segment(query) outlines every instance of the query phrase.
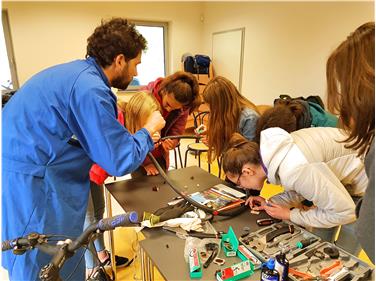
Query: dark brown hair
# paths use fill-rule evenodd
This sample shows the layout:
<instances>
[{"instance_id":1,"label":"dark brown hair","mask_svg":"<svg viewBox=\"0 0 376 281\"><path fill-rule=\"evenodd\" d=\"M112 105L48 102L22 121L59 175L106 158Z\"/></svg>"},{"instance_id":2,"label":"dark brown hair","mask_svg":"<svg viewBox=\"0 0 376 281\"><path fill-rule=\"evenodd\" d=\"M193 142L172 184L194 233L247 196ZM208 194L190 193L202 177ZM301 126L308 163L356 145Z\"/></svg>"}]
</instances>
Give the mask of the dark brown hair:
<instances>
[{"instance_id":1,"label":"dark brown hair","mask_svg":"<svg viewBox=\"0 0 376 281\"><path fill-rule=\"evenodd\" d=\"M260 117L257 122L256 132L256 136L255 141L259 143L261 131L268 128L277 127L281 128L290 133L299 129L298 125L298 121L301 116L304 109L303 105L299 103L287 101L283 103L279 103L274 107L265 111Z\"/></svg>"},{"instance_id":2,"label":"dark brown hair","mask_svg":"<svg viewBox=\"0 0 376 281\"><path fill-rule=\"evenodd\" d=\"M366 153L369 145L374 138L375 96L375 28L374 22L369 22L362 25L349 35L346 40L339 45L329 57L326 68L328 101L329 110L340 115L339 121L340 127L344 128L349 134L349 137L344 141L349 143L345 146L358 151L359 155Z\"/></svg>"},{"instance_id":3,"label":"dark brown hair","mask_svg":"<svg viewBox=\"0 0 376 281\"><path fill-rule=\"evenodd\" d=\"M223 163L223 169L226 174L228 172L235 175L240 175L242 171L243 166L248 163L253 164L259 165L261 162L261 158L259 152L259 145L255 142L248 141L248 140L238 133L234 133L230 139L228 146L229 147L226 152L224 152L222 163Z\"/></svg>"},{"instance_id":4,"label":"dark brown hair","mask_svg":"<svg viewBox=\"0 0 376 281\"><path fill-rule=\"evenodd\" d=\"M187 109L189 109L190 113L198 107L202 103L201 98L199 94L199 85L197 80L195 76L187 72L179 71L165 78L164 78L160 85L159 94L166 93L172 93L177 101L183 105Z\"/></svg>"},{"instance_id":5,"label":"dark brown hair","mask_svg":"<svg viewBox=\"0 0 376 281\"><path fill-rule=\"evenodd\" d=\"M93 57L103 67L110 66L113 62L114 58L120 54L124 55L126 60L128 61L136 57L141 51L146 49L147 43L145 39L135 28L134 24L130 24L127 19L119 18L113 18L107 21L102 20L101 25L96 28L91 36L87 40L87 52L86 57Z\"/></svg>"},{"instance_id":6,"label":"dark brown hair","mask_svg":"<svg viewBox=\"0 0 376 281\"><path fill-rule=\"evenodd\" d=\"M210 108L210 112L208 126L208 145L209 149L208 154L208 159L210 162L221 155L226 148L233 133L238 132L239 130L239 121L242 110L249 107L258 113L257 107L250 101L239 93L239 92L233 83L229 80L221 76L217 76L208 83L204 90L203 95L204 102L208 104Z\"/></svg>"}]
</instances>

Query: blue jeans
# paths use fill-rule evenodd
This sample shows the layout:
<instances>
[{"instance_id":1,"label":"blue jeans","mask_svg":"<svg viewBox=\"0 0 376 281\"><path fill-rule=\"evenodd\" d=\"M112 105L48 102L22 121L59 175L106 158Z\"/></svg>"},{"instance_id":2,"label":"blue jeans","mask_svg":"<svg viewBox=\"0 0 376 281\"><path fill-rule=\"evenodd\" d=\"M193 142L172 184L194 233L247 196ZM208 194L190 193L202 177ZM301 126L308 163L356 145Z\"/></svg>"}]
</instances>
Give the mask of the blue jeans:
<instances>
[{"instance_id":1,"label":"blue jeans","mask_svg":"<svg viewBox=\"0 0 376 281\"><path fill-rule=\"evenodd\" d=\"M331 242L350 253L356 256L358 256L361 250L361 246L358 240L357 236L355 232L355 222L352 223L335 227L326 229L315 229L311 232L321 237L323 240ZM355 204L360 200L360 197L353 196L352 198ZM340 228L338 237L335 241L336 234L339 228Z\"/></svg>"},{"instance_id":2,"label":"blue jeans","mask_svg":"<svg viewBox=\"0 0 376 281\"><path fill-rule=\"evenodd\" d=\"M84 226L84 229L90 225L97 222L102 219L104 214L105 208L104 193L104 189L103 185L99 186L91 181L90 183L90 190L88 204L87 209ZM98 261L96 257L95 258L90 250L86 250L85 254L85 258L86 268L93 268L98 265ZM105 249L103 234L102 232L94 242L95 249L97 252L101 251Z\"/></svg>"}]
</instances>

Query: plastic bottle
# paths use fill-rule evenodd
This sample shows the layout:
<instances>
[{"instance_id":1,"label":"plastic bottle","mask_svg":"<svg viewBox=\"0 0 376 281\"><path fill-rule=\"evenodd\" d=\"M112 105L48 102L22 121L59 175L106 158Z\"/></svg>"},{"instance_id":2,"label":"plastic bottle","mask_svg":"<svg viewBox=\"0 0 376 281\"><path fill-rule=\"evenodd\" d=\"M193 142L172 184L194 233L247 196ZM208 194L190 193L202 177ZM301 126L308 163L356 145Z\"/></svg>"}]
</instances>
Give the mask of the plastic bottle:
<instances>
[{"instance_id":1,"label":"plastic bottle","mask_svg":"<svg viewBox=\"0 0 376 281\"><path fill-rule=\"evenodd\" d=\"M266 264L263 265L261 273L261 281L279 281L279 275L278 271L275 270L275 260L271 258L271 259L268 260Z\"/></svg>"},{"instance_id":2,"label":"plastic bottle","mask_svg":"<svg viewBox=\"0 0 376 281\"><path fill-rule=\"evenodd\" d=\"M285 251L283 249L280 254L276 255L275 260L275 270L278 271L278 272L280 276L280 281L288 281L289 262L286 257Z\"/></svg>"}]
</instances>

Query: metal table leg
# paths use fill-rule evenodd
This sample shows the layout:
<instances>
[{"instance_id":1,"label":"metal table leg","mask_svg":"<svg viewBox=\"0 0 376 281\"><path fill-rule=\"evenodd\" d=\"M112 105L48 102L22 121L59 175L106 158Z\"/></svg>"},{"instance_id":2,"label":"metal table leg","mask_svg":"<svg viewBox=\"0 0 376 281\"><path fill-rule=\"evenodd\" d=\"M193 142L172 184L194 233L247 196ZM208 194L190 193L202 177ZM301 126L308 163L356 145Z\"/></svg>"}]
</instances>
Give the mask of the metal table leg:
<instances>
[{"instance_id":1,"label":"metal table leg","mask_svg":"<svg viewBox=\"0 0 376 281\"><path fill-rule=\"evenodd\" d=\"M154 268L153 264L151 260L141 247L140 249L141 257L140 255L141 261L141 272L142 280L145 281L153 281L154 279Z\"/></svg>"}]
</instances>

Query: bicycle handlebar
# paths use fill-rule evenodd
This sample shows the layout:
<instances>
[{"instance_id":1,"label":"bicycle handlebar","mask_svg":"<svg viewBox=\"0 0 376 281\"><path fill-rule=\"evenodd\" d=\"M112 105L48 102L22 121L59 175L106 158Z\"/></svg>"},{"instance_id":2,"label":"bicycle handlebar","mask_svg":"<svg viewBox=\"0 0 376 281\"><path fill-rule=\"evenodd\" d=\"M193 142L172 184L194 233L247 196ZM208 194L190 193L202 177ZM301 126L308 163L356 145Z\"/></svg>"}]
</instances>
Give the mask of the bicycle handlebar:
<instances>
[{"instance_id":1,"label":"bicycle handlebar","mask_svg":"<svg viewBox=\"0 0 376 281\"><path fill-rule=\"evenodd\" d=\"M108 218L102 219L97 223L95 223L86 228L82 234L77 239L70 243L66 241L64 243L55 245L47 244L47 238L51 237L51 235L46 235L35 233L31 233L24 237L2 241L2 251L13 250L15 254L22 254L28 250L36 248L52 256L51 262L41 269L39 277L43 280L61 280L59 276L59 272L67 259L74 255L75 251L84 245L88 244L94 233L99 231L102 232L115 229L116 227L127 226L138 224L138 214L132 210L131 212Z\"/></svg>"},{"instance_id":2,"label":"bicycle handlebar","mask_svg":"<svg viewBox=\"0 0 376 281\"><path fill-rule=\"evenodd\" d=\"M102 232L115 229L116 227L129 226L133 225L138 223L138 214L132 210L131 212L123 214L108 218L102 219L97 223L91 225L87 228L85 230L79 237L68 246L68 251L74 251L81 247L82 245L87 243L90 235L94 232L98 230Z\"/></svg>"},{"instance_id":3,"label":"bicycle handlebar","mask_svg":"<svg viewBox=\"0 0 376 281\"><path fill-rule=\"evenodd\" d=\"M2 242L2 251L5 251L13 249L16 247L29 247L30 245L30 241L26 238L15 238L17 239L10 240L6 240Z\"/></svg>"}]
</instances>

